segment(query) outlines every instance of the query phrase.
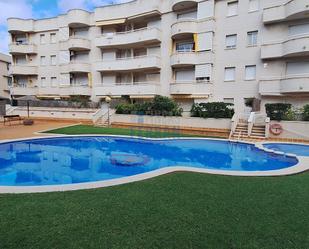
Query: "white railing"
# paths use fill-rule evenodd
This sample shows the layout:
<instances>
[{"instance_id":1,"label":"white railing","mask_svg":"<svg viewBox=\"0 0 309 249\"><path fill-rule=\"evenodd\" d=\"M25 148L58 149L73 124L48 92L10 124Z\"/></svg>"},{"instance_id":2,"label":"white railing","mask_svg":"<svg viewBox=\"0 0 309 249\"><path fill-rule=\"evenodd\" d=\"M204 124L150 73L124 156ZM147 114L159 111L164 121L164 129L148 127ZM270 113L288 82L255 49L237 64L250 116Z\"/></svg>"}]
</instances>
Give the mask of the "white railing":
<instances>
[{"instance_id":1,"label":"white railing","mask_svg":"<svg viewBox=\"0 0 309 249\"><path fill-rule=\"evenodd\" d=\"M231 121L231 131L229 137L230 140L235 131L239 120L239 114L235 113L232 118Z\"/></svg>"},{"instance_id":2,"label":"white railing","mask_svg":"<svg viewBox=\"0 0 309 249\"><path fill-rule=\"evenodd\" d=\"M252 128L253 130L254 125L265 125L265 134L266 138L269 137L269 127L270 119L264 114L253 112L251 112L248 121L248 136L250 137L252 133Z\"/></svg>"},{"instance_id":3,"label":"white railing","mask_svg":"<svg viewBox=\"0 0 309 249\"><path fill-rule=\"evenodd\" d=\"M194 80L177 80L172 82L171 84L212 84L214 83L209 80L198 80L192 79Z\"/></svg>"},{"instance_id":4,"label":"white railing","mask_svg":"<svg viewBox=\"0 0 309 249\"><path fill-rule=\"evenodd\" d=\"M143 85L159 85L160 83L161 82L146 81L144 82L118 82L106 84L102 83L101 85L97 85L97 86L101 86L105 87L103 86L111 87L126 86Z\"/></svg>"},{"instance_id":5,"label":"white railing","mask_svg":"<svg viewBox=\"0 0 309 249\"><path fill-rule=\"evenodd\" d=\"M129 31L116 32L104 33L99 36L96 37L99 38L103 37L112 38L113 36L127 34L143 31L150 30L155 30L155 29L159 31L160 31L160 29L155 27L144 27L144 28L128 30Z\"/></svg>"}]
</instances>

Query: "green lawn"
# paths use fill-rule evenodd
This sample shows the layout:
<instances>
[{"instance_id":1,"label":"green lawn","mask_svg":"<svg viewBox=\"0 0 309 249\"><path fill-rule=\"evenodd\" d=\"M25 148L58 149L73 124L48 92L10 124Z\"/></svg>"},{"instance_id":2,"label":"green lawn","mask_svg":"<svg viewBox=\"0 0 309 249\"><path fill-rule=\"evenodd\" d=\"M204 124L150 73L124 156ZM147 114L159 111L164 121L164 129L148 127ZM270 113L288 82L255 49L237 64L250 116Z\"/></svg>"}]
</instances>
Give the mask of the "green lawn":
<instances>
[{"instance_id":1,"label":"green lawn","mask_svg":"<svg viewBox=\"0 0 309 249\"><path fill-rule=\"evenodd\" d=\"M193 137L197 135L190 135L180 134L175 128L175 132L173 132L167 131L163 129L159 130L160 129L154 130L147 130L147 131L139 129L129 129L121 128L95 127L91 125L75 125L77 126L72 126L48 131L45 133L62 134L70 135L91 134L97 134L116 135L120 135L137 136L157 138L170 137L184 137L188 136Z\"/></svg>"},{"instance_id":2,"label":"green lawn","mask_svg":"<svg viewBox=\"0 0 309 249\"><path fill-rule=\"evenodd\" d=\"M176 173L158 177L150 180L102 189L58 193L11 195L0 195L0 249L13 248L19 249L28 248L75 248L117 248L121 249L170 248L180 249L185 248L238 249L242 248L255 249L309 249L309 173L294 176L270 178L255 178L216 176L204 174L184 173Z\"/></svg>"}]
</instances>

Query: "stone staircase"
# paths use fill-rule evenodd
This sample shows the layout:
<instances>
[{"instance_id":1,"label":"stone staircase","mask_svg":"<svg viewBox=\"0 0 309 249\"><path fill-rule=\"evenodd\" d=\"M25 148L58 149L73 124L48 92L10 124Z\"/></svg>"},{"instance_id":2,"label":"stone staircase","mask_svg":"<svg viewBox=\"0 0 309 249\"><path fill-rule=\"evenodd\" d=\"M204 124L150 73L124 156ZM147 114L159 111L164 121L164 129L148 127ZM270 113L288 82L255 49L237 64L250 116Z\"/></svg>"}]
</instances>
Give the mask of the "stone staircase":
<instances>
[{"instance_id":1,"label":"stone staircase","mask_svg":"<svg viewBox=\"0 0 309 249\"><path fill-rule=\"evenodd\" d=\"M232 120L232 127L230 135L230 139L235 140L244 139L263 140L267 139L268 135L269 124L269 120L266 116L259 113L255 113L253 112L248 116L247 114L235 115L234 116Z\"/></svg>"},{"instance_id":2,"label":"stone staircase","mask_svg":"<svg viewBox=\"0 0 309 249\"><path fill-rule=\"evenodd\" d=\"M261 139L266 139L266 129L265 125L253 125L251 133L250 138Z\"/></svg>"},{"instance_id":3,"label":"stone staircase","mask_svg":"<svg viewBox=\"0 0 309 249\"><path fill-rule=\"evenodd\" d=\"M243 122L239 122L236 127L235 131L232 133L231 137L232 139L247 138L248 136L248 123Z\"/></svg>"}]
</instances>

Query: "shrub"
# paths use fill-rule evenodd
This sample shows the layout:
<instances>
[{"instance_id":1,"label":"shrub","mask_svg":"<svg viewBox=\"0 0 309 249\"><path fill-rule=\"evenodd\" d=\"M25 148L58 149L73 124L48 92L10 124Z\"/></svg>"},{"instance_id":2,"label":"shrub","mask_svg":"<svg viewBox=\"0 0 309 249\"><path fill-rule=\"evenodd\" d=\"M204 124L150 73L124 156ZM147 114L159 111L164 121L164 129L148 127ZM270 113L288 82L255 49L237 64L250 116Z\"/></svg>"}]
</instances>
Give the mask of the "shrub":
<instances>
[{"instance_id":1,"label":"shrub","mask_svg":"<svg viewBox=\"0 0 309 249\"><path fill-rule=\"evenodd\" d=\"M120 103L122 104L118 104L116 107L116 113L119 114L131 114L131 113L133 109L133 105L132 104L128 104Z\"/></svg>"},{"instance_id":2,"label":"shrub","mask_svg":"<svg viewBox=\"0 0 309 249\"><path fill-rule=\"evenodd\" d=\"M271 104L266 104L265 106L268 117L272 120L278 120L276 121L285 120L291 120L292 112L292 106L291 104L281 103L273 103Z\"/></svg>"},{"instance_id":3,"label":"shrub","mask_svg":"<svg viewBox=\"0 0 309 249\"><path fill-rule=\"evenodd\" d=\"M193 104L192 108L191 109L191 116L193 117L212 118L232 118L234 114L233 104L221 102L208 102L210 103L205 103Z\"/></svg>"},{"instance_id":4,"label":"shrub","mask_svg":"<svg viewBox=\"0 0 309 249\"><path fill-rule=\"evenodd\" d=\"M149 115L170 116L181 116L183 111L175 101L167 97L161 96L157 96L150 102L141 103L129 104L118 104L116 107L116 113L119 114L130 114Z\"/></svg>"},{"instance_id":5,"label":"shrub","mask_svg":"<svg viewBox=\"0 0 309 249\"><path fill-rule=\"evenodd\" d=\"M303 109L302 115L303 117L304 122L305 121L309 121L309 104L308 104L304 106Z\"/></svg>"}]
</instances>

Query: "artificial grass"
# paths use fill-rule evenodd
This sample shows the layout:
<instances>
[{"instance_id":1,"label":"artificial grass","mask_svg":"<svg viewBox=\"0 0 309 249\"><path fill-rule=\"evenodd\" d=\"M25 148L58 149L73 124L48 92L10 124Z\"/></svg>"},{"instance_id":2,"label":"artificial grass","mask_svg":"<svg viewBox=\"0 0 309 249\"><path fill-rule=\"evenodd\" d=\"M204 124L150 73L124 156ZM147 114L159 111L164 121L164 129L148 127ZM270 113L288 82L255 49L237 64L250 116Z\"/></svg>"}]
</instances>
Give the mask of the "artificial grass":
<instances>
[{"instance_id":1,"label":"artificial grass","mask_svg":"<svg viewBox=\"0 0 309 249\"><path fill-rule=\"evenodd\" d=\"M173 137L195 137L198 135L189 135L181 133L178 132L176 128L174 132L167 131L163 129L150 130L132 129L121 128L103 127L97 127L90 125L75 125L77 126L73 126L51 130L44 133L62 134L71 135L91 134L95 134L118 135L135 136L146 137L156 138Z\"/></svg>"},{"instance_id":2,"label":"artificial grass","mask_svg":"<svg viewBox=\"0 0 309 249\"><path fill-rule=\"evenodd\" d=\"M13 248L19 249L24 248L75 248L117 248L121 249L156 248L173 248L177 249L194 248L229 249L233 248L264 249L309 249L309 243L309 177L308 173L293 176L270 178L234 177L187 173L176 173L162 176L145 181L107 188L71 192L36 194L10 195L0 195L0 249Z\"/></svg>"}]
</instances>

